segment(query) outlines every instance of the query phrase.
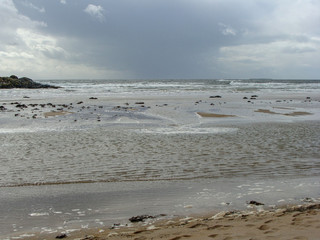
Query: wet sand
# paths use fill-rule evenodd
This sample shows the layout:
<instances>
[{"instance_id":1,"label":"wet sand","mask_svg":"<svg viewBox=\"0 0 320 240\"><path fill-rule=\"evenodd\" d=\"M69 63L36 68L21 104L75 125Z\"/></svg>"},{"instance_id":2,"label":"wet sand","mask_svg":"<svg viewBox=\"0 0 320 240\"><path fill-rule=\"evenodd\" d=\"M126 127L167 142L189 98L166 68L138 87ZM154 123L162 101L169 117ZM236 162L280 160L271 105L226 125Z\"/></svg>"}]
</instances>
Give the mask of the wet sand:
<instances>
[{"instance_id":1,"label":"wet sand","mask_svg":"<svg viewBox=\"0 0 320 240\"><path fill-rule=\"evenodd\" d=\"M198 112L196 113L202 117L206 117L219 118L231 117L235 117L237 116L233 115L219 114L211 113Z\"/></svg>"},{"instance_id":2,"label":"wet sand","mask_svg":"<svg viewBox=\"0 0 320 240\"><path fill-rule=\"evenodd\" d=\"M296 112L284 113L280 113L268 110L269 109L259 109L254 111L256 112L270 114L280 115L289 116L297 116L312 115L312 113L308 112L301 112L303 111ZM286 108L281 108L284 109ZM278 109L280 109L279 107Z\"/></svg>"},{"instance_id":3,"label":"wet sand","mask_svg":"<svg viewBox=\"0 0 320 240\"><path fill-rule=\"evenodd\" d=\"M67 114L71 114L71 112L63 111L55 111L51 112L45 112L44 115L45 118L49 117L62 116Z\"/></svg>"},{"instance_id":4,"label":"wet sand","mask_svg":"<svg viewBox=\"0 0 320 240\"><path fill-rule=\"evenodd\" d=\"M192 240L201 239L217 239L221 240L244 239L293 239L300 240L304 239L313 240L319 239L320 233L320 204L315 203L303 205L284 207L266 211L260 210L258 206L254 210L246 211L234 211L222 212L205 216L196 216L165 220L152 221L140 223L136 223L128 227L121 227L115 226L105 229L83 230L79 232L63 233L47 236L46 239L55 239L60 238L82 240L125 239L144 240L151 239L155 240L160 239L171 240L188 239ZM23 239L43 239L42 235L26 237Z\"/></svg>"}]
</instances>

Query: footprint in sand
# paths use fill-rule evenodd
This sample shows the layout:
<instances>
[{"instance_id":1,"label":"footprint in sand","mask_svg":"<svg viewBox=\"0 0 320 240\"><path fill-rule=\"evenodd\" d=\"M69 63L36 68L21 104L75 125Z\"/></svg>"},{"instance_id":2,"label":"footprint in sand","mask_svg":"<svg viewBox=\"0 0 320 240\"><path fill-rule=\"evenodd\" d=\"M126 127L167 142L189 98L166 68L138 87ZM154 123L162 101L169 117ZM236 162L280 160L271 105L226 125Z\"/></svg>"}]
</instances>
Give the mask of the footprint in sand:
<instances>
[{"instance_id":1,"label":"footprint in sand","mask_svg":"<svg viewBox=\"0 0 320 240\"><path fill-rule=\"evenodd\" d=\"M180 240L182 238L188 238L192 236L190 235L181 235L183 236L178 236L171 239L169 240Z\"/></svg>"},{"instance_id":2,"label":"footprint in sand","mask_svg":"<svg viewBox=\"0 0 320 240\"><path fill-rule=\"evenodd\" d=\"M257 229L262 230L268 230L270 227L267 225L262 225Z\"/></svg>"},{"instance_id":3,"label":"footprint in sand","mask_svg":"<svg viewBox=\"0 0 320 240\"><path fill-rule=\"evenodd\" d=\"M213 234L208 236L210 238L215 238L219 235L217 234Z\"/></svg>"}]
</instances>

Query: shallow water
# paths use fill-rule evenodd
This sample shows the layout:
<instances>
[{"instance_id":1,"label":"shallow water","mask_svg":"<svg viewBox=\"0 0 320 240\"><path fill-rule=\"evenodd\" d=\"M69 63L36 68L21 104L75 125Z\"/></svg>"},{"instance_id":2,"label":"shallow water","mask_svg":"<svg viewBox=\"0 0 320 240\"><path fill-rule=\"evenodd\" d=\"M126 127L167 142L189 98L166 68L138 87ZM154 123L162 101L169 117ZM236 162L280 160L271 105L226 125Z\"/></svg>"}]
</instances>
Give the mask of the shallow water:
<instances>
[{"instance_id":1,"label":"shallow water","mask_svg":"<svg viewBox=\"0 0 320 240\"><path fill-rule=\"evenodd\" d=\"M223 127L201 128L149 128L145 129L137 128L98 128L73 131L61 131L25 133L0 134L1 148L0 183L2 187L10 186L61 183L131 181L167 180L186 179L254 176L258 179L279 176L295 176L299 177L320 175L320 164L319 160L320 150L320 122L308 122L306 123L266 123Z\"/></svg>"}]
</instances>

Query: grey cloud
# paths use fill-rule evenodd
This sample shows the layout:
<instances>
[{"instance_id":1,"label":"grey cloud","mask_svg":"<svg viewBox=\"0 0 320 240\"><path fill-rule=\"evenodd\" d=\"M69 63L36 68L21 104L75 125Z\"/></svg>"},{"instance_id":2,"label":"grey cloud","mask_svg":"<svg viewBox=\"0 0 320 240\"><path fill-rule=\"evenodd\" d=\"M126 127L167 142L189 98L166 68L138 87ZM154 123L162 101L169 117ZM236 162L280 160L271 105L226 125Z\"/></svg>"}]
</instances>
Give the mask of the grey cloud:
<instances>
[{"instance_id":1,"label":"grey cloud","mask_svg":"<svg viewBox=\"0 0 320 240\"><path fill-rule=\"evenodd\" d=\"M39 7L35 5L30 2L26 1L22 1L22 4L29 8L30 8L39 12L40 13L45 13L46 11L44 7Z\"/></svg>"},{"instance_id":2,"label":"grey cloud","mask_svg":"<svg viewBox=\"0 0 320 240\"><path fill-rule=\"evenodd\" d=\"M91 16L98 19L101 23L102 22L105 20L104 14L104 10L103 7L99 6L101 5L96 5L90 4L84 9L84 13L85 12Z\"/></svg>"},{"instance_id":3,"label":"grey cloud","mask_svg":"<svg viewBox=\"0 0 320 240\"><path fill-rule=\"evenodd\" d=\"M56 49L62 49L66 51L47 52L46 57L51 58L60 58L64 55L70 64L81 64L95 68L130 73L130 78L179 78L236 77L240 69L230 64L234 61L247 63L241 72L249 77L252 70L264 72L263 68L270 69L269 62L272 57L280 57L276 54L301 53L310 53L310 57L314 58L313 51L319 50L319 42L311 40L319 37L319 30L310 23L308 8L301 12L297 12L301 3L297 1L255 0L244 1L232 0L216 0L212 1L202 0L134 0L111 1L87 0L68 1L62 0L51 1L35 0L29 0L28 3L45 9L46 13L40 13L18 1L14 2L19 11L20 20L15 18L19 26L23 26L19 21L23 18L29 19L26 25L33 24L32 28L36 29L40 34L51 36L55 39ZM280 17L289 15L285 9L291 9L291 17L287 20ZM267 60L258 55L268 55L268 51L274 53ZM319 19L320 13L313 13L311 20ZM307 0L305 5L312 6L318 3ZM4 39L1 35L4 31L0 30L0 43ZM13 23L6 30L13 31ZM276 42L283 42L285 45L277 46ZM304 16L303 21L299 21L300 16ZM300 29L308 29L307 34ZM281 72L280 68L272 72ZM42 25L35 26L35 23L42 23ZM10 40L13 44L19 42Z\"/></svg>"}]
</instances>

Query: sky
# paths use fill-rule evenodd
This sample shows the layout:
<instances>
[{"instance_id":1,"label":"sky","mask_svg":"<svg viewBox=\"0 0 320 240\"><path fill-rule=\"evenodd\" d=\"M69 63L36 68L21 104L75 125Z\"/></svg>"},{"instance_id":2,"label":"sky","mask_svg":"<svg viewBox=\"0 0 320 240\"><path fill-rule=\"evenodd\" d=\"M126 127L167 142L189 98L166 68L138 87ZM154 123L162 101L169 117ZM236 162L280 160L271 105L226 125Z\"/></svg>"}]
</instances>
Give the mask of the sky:
<instances>
[{"instance_id":1,"label":"sky","mask_svg":"<svg viewBox=\"0 0 320 240\"><path fill-rule=\"evenodd\" d=\"M212 78L216 79L261 78L320 79L320 0L314 0L0 0L0 76L9 76L13 74L38 79L200 79Z\"/></svg>"}]
</instances>

